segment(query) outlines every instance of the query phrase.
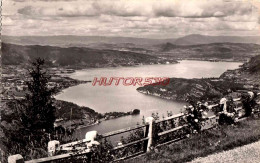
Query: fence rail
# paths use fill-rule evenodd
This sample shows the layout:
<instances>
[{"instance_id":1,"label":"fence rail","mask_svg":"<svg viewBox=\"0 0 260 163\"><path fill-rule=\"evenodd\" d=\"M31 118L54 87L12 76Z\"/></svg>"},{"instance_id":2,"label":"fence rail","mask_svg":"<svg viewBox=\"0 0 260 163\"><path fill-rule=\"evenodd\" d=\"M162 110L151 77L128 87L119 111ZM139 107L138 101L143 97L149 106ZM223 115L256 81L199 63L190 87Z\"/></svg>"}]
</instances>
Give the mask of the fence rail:
<instances>
[{"instance_id":1,"label":"fence rail","mask_svg":"<svg viewBox=\"0 0 260 163\"><path fill-rule=\"evenodd\" d=\"M147 137L142 139L135 141L119 146L115 147L111 150L116 150L127 147L131 145L136 144L140 142L142 142L148 140L148 138Z\"/></svg>"},{"instance_id":2,"label":"fence rail","mask_svg":"<svg viewBox=\"0 0 260 163\"><path fill-rule=\"evenodd\" d=\"M165 121L177 119L182 117L186 115L184 113L180 113L163 119L161 120L157 120L156 123L164 122Z\"/></svg>"},{"instance_id":3,"label":"fence rail","mask_svg":"<svg viewBox=\"0 0 260 163\"><path fill-rule=\"evenodd\" d=\"M123 129L117 130L118 131L113 131L108 133L102 134L103 139L104 138L120 134L127 132L128 132L138 129L148 126L146 125L139 125L137 126L131 127Z\"/></svg>"},{"instance_id":4,"label":"fence rail","mask_svg":"<svg viewBox=\"0 0 260 163\"><path fill-rule=\"evenodd\" d=\"M182 125L184 126L180 126L169 130L158 133L158 136L160 136L171 133L172 132L176 131L188 126L189 125Z\"/></svg>"},{"instance_id":5,"label":"fence rail","mask_svg":"<svg viewBox=\"0 0 260 163\"><path fill-rule=\"evenodd\" d=\"M86 151L79 153L76 154L72 152L68 153L55 156L52 156L44 158L36 159L28 161L25 161L25 163L42 163L51 162L59 160L62 160L67 158L71 158L73 156L77 156L84 155L88 153L90 153L90 149L87 149Z\"/></svg>"},{"instance_id":6,"label":"fence rail","mask_svg":"<svg viewBox=\"0 0 260 163\"><path fill-rule=\"evenodd\" d=\"M85 139L81 140L80 140L73 142L69 142L71 143L64 144L59 147L62 149L67 147L71 147L77 145L83 144L89 142L89 140Z\"/></svg>"}]
</instances>

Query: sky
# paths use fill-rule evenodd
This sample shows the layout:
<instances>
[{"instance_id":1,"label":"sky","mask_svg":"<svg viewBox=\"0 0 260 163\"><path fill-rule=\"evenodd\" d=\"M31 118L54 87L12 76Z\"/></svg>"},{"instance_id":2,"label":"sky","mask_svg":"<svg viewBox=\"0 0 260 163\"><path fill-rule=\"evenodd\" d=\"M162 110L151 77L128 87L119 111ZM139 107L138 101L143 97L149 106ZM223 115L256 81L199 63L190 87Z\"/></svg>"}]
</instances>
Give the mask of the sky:
<instances>
[{"instance_id":1,"label":"sky","mask_svg":"<svg viewBox=\"0 0 260 163\"><path fill-rule=\"evenodd\" d=\"M2 35L22 36L47 35L64 35L99 36L117 36L132 37L155 38L175 38L191 34L213 35L249 36L260 35L259 17L260 5L260 0L2 0Z\"/></svg>"}]
</instances>

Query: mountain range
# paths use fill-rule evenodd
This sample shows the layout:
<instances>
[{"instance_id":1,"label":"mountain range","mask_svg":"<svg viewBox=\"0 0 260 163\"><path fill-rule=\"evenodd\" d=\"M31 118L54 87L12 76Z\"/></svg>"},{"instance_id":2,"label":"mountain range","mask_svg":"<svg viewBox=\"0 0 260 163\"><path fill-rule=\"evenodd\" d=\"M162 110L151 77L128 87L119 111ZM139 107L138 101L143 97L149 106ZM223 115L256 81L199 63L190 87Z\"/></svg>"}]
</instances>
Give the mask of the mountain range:
<instances>
[{"instance_id":1,"label":"mountain range","mask_svg":"<svg viewBox=\"0 0 260 163\"><path fill-rule=\"evenodd\" d=\"M194 45L203 44L218 43L222 43L226 42L231 43L251 43L260 44L260 36L210 36L194 34L195 35L190 35L179 38L175 40L174 44L179 45Z\"/></svg>"},{"instance_id":2,"label":"mountain range","mask_svg":"<svg viewBox=\"0 0 260 163\"><path fill-rule=\"evenodd\" d=\"M212 43L208 44L192 45L177 45L169 43L165 43L167 44L162 44L158 45L158 52L161 52L160 56L166 56L176 58L209 58L214 59L212 58L223 59L232 59L241 60L260 54L260 46L259 44L247 43Z\"/></svg>"},{"instance_id":3,"label":"mountain range","mask_svg":"<svg viewBox=\"0 0 260 163\"><path fill-rule=\"evenodd\" d=\"M3 65L9 65L26 64L28 61L38 57L44 58L49 66L59 66L75 68L98 67L106 67L129 66L144 64L154 64L177 63L175 59L185 59L214 60L244 61L260 53L260 45L256 44L234 43L216 43L196 45L177 45L169 43L156 45L149 49L135 47L135 44L128 43L114 44L104 44L98 47L64 47L54 46L32 45L19 45L6 43L2 43L2 56L1 56Z\"/></svg>"},{"instance_id":4,"label":"mountain range","mask_svg":"<svg viewBox=\"0 0 260 163\"><path fill-rule=\"evenodd\" d=\"M225 42L236 43L251 43L260 44L260 36L211 36L194 34L178 38L162 39L143 38L125 37L118 37L96 36L75 36L69 35L47 36L8 36L2 35L2 42L23 45L39 45L62 46L87 46L93 44L102 44L106 43L111 44L132 43L136 45L150 45L163 44L168 42L177 45L196 45L200 44L221 43Z\"/></svg>"},{"instance_id":5,"label":"mountain range","mask_svg":"<svg viewBox=\"0 0 260 163\"><path fill-rule=\"evenodd\" d=\"M62 36L2 36L2 63L5 65L26 63L30 60L37 57L45 58L45 59L49 65L58 66L72 66L72 68L97 67L134 66L132 65L147 64L170 63L176 63L175 59L186 59L217 60L244 61L260 53L260 37L256 36L249 36L245 37L235 36L216 36L190 35L176 39L156 39L142 38L120 37L90 36L67 36Z\"/></svg>"},{"instance_id":6,"label":"mountain range","mask_svg":"<svg viewBox=\"0 0 260 163\"><path fill-rule=\"evenodd\" d=\"M141 64L146 64L157 63L161 61L163 62L163 59L158 58L158 57L145 54L137 53L129 51L105 50L94 49L82 47L62 47L52 46L30 45L19 45L2 43L2 61L3 65L12 65L25 64L29 61L39 57L43 58L49 66L59 66L75 68L98 67L106 67L125 66L129 66Z\"/></svg>"}]
</instances>

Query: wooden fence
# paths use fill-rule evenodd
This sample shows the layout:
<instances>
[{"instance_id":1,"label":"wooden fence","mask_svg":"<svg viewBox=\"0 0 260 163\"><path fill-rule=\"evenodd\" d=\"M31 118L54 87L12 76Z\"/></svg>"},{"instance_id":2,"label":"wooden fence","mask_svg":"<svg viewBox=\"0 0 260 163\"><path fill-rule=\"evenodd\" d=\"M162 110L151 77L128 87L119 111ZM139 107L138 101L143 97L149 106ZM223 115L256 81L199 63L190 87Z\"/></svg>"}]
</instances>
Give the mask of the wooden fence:
<instances>
[{"instance_id":1,"label":"wooden fence","mask_svg":"<svg viewBox=\"0 0 260 163\"><path fill-rule=\"evenodd\" d=\"M63 162L68 159L76 157L84 156L85 161L91 156L92 152L92 146L96 144L103 144L109 142L110 138L115 137L119 138L121 135L125 136L125 141L121 140L120 139L121 143L115 144L110 143L111 147L109 150L111 156L113 156L113 161L118 161L126 159L143 154L150 151L150 149L180 140L186 138L190 133L190 126L187 120L187 115L182 113L175 115L156 121L151 117L145 118L145 124L127 128L107 133L100 135L96 135L90 139L86 138L82 140L60 145L57 143L54 148L50 157L43 158L27 161L24 163L31 163L54 162ZM206 118L205 120L201 122L202 130L206 130L214 127L218 125L218 115L213 115ZM235 111L236 111L235 117L237 118L241 117L240 112L243 112L242 106L236 105ZM15 160L16 155L11 156ZM240 119L239 121L244 119Z\"/></svg>"}]
</instances>

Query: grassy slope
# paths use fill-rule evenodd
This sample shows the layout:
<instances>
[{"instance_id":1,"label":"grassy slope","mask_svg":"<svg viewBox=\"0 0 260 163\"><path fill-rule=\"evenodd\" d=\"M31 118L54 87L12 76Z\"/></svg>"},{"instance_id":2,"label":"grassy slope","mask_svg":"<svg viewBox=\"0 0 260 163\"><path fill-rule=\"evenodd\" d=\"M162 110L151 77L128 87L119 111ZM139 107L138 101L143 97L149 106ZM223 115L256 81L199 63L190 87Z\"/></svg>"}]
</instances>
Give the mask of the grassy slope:
<instances>
[{"instance_id":1,"label":"grassy slope","mask_svg":"<svg viewBox=\"0 0 260 163\"><path fill-rule=\"evenodd\" d=\"M180 163L184 162L189 161L197 157L201 157L206 156L213 153L220 152L224 150L228 150L240 146L254 142L260 139L260 119L249 118L249 120L243 121L234 126L221 126L217 129L213 129L205 131L201 134L194 135L189 138L182 141L165 146L161 147L157 149L152 152L140 157L125 161L126 163L135 162L145 162L154 163L163 162Z\"/></svg>"}]
</instances>

